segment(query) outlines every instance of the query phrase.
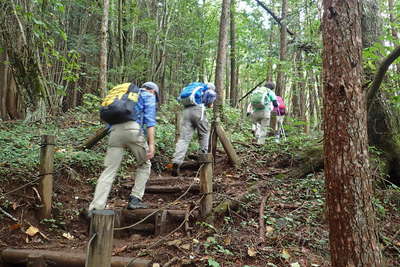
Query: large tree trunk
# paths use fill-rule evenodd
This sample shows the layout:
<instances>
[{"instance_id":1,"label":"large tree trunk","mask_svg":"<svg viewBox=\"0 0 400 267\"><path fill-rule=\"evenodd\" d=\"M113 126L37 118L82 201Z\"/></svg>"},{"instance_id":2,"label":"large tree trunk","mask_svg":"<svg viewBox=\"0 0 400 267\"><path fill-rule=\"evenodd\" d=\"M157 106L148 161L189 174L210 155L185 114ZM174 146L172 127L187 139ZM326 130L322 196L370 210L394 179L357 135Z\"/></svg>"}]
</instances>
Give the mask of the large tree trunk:
<instances>
[{"instance_id":1,"label":"large tree trunk","mask_svg":"<svg viewBox=\"0 0 400 267\"><path fill-rule=\"evenodd\" d=\"M226 64L228 28L229 14L230 0L223 0L222 5L222 9L220 21L219 37L217 57L217 61L215 71L215 81L216 89L218 97L214 106L214 115L217 119L220 115L220 110L222 106L224 98L224 73Z\"/></svg>"},{"instance_id":2,"label":"large tree trunk","mask_svg":"<svg viewBox=\"0 0 400 267\"><path fill-rule=\"evenodd\" d=\"M382 266L376 229L375 217L372 202L372 181L369 166L367 137L365 93L362 88L362 65L361 18L359 1L355 0L343 1L323 0L323 33L324 55L323 62L325 99L324 112L325 125L324 137L325 171L327 194L327 206L332 266Z\"/></svg>"}]
</instances>

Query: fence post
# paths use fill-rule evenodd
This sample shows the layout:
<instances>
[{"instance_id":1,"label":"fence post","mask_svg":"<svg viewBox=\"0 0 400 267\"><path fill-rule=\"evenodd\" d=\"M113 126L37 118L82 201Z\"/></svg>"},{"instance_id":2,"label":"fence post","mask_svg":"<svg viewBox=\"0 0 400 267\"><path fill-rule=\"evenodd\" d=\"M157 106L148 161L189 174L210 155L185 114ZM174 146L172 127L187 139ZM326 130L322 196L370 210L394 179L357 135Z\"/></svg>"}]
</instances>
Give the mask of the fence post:
<instances>
[{"instance_id":1,"label":"fence post","mask_svg":"<svg viewBox=\"0 0 400 267\"><path fill-rule=\"evenodd\" d=\"M88 247L89 245L86 261L85 267L107 267L111 266L111 260L113 244L114 218L114 210L93 210L90 228L90 237Z\"/></svg>"},{"instance_id":2,"label":"fence post","mask_svg":"<svg viewBox=\"0 0 400 267\"><path fill-rule=\"evenodd\" d=\"M41 198L42 204L40 214L41 219L47 218L51 218L52 197L53 191L53 180L54 158L55 136L43 135L41 140L40 163L40 172L39 174L41 178L40 183L39 193Z\"/></svg>"},{"instance_id":3,"label":"fence post","mask_svg":"<svg viewBox=\"0 0 400 267\"><path fill-rule=\"evenodd\" d=\"M200 172L200 192L203 196L200 202L200 212L202 217L205 217L210 214L212 210L213 198L212 191L213 193L213 171L212 166L213 162L213 158L211 153L206 154L200 154L199 161L202 164Z\"/></svg>"}]
</instances>

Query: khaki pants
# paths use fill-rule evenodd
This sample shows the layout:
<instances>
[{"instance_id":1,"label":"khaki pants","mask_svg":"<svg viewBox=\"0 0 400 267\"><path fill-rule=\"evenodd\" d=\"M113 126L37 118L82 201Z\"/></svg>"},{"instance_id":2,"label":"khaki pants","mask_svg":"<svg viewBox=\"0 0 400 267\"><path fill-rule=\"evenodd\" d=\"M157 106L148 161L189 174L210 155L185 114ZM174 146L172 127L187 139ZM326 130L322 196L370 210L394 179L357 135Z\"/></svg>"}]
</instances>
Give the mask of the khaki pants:
<instances>
[{"instance_id":1,"label":"khaki pants","mask_svg":"<svg viewBox=\"0 0 400 267\"><path fill-rule=\"evenodd\" d=\"M252 114L252 118L253 122L256 126L255 127L255 136L257 144L265 144L265 140L268 133L268 131L270 124L271 111L269 110L262 110L258 111L254 111Z\"/></svg>"},{"instance_id":2,"label":"khaki pants","mask_svg":"<svg viewBox=\"0 0 400 267\"><path fill-rule=\"evenodd\" d=\"M183 161L194 132L196 129L198 134L199 140L200 149L200 153L207 153L208 149L209 135L209 124L206 115L205 107L201 106L193 106L184 108L182 114L182 118L180 123L181 129L178 141L176 145L175 151L172 162L180 165Z\"/></svg>"},{"instance_id":3,"label":"khaki pants","mask_svg":"<svg viewBox=\"0 0 400 267\"><path fill-rule=\"evenodd\" d=\"M104 209L115 177L120 166L123 156L125 148L128 148L135 157L138 166L136 171L135 180L135 184L130 195L142 199L144 192L146 183L150 175L151 163L146 157L148 146L144 136L141 131L140 126L137 122L129 121L129 122L113 125L111 129L106 156L104 162L105 168L98 180L95 191L93 201L90 203L89 210L96 209Z\"/></svg>"}]
</instances>

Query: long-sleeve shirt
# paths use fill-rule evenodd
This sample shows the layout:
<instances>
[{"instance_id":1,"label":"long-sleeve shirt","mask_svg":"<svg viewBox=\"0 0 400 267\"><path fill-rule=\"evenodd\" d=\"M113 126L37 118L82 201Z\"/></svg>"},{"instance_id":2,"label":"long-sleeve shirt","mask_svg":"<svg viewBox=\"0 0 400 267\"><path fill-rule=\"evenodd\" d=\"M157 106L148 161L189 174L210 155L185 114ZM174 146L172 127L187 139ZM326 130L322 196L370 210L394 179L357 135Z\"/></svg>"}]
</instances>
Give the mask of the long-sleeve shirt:
<instances>
[{"instance_id":1,"label":"long-sleeve shirt","mask_svg":"<svg viewBox=\"0 0 400 267\"><path fill-rule=\"evenodd\" d=\"M138 101L136 106L135 107L137 116L137 120L136 120L142 127L146 126L146 128L152 127L156 125L156 96L152 93L149 92L144 89L141 89L139 93Z\"/></svg>"}]
</instances>

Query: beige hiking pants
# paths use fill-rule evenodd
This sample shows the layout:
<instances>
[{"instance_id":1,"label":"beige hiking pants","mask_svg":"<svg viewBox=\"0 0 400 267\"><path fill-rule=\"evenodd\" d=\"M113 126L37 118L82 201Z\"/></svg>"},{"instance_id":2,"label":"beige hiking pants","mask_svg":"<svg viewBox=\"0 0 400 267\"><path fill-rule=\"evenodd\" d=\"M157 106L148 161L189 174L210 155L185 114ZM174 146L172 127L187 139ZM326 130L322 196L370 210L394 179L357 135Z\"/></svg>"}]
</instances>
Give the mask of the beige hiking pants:
<instances>
[{"instance_id":1,"label":"beige hiking pants","mask_svg":"<svg viewBox=\"0 0 400 267\"><path fill-rule=\"evenodd\" d=\"M254 111L252 114L252 120L256 127L255 128L255 136L257 144L265 144L265 140L268 133L268 130L270 126L270 122L271 112L270 110L262 110L258 111Z\"/></svg>"},{"instance_id":2,"label":"beige hiking pants","mask_svg":"<svg viewBox=\"0 0 400 267\"><path fill-rule=\"evenodd\" d=\"M187 107L182 111L182 118L180 123L181 127L180 133L178 141L176 145L175 151L172 162L177 164L181 164L184 160L188 147L190 143L195 130L197 130L199 141L200 149L199 153L207 153L208 149L209 135L209 124L206 115L205 107L201 106L193 106Z\"/></svg>"},{"instance_id":3,"label":"beige hiking pants","mask_svg":"<svg viewBox=\"0 0 400 267\"><path fill-rule=\"evenodd\" d=\"M130 120L129 122L113 125L111 129L106 156L104 162L105 168L98 180L95 191L93 201L90 203L89 210L96 209L104 209L115 177L120 166L123 156L125 148L128 148L135 157L136 158L137 166L135 178L135 183L130 195L142 199L144 192L146 183L150 175L151 165L151 161L146 159L146 154L148 147L147 143L138 123Z\"/></svg>"}]
</instances>

